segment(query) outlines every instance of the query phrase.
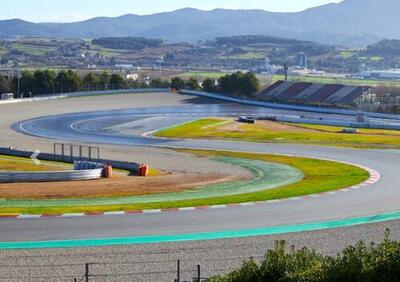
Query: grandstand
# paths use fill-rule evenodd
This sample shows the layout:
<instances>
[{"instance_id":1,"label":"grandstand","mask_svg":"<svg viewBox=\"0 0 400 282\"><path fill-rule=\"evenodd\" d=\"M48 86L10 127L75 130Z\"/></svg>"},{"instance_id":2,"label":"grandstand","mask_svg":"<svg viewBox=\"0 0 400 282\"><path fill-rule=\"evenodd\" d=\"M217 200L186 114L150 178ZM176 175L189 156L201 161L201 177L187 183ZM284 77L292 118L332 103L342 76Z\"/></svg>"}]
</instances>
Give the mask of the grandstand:
<instances>
[{"instance_id":1,"label":"grandstand","mask_svg":"<svg viewBox=\"0 0 400 282\"><path fill-rule=\"evenodd\" d=\"M265 100L283 102L311 104L351 104L358 98L367 92L371 88L367 87L355 86L350 86L338 84L326 84L302 82L284 81L278 81L259 93L259 97Z\"/></svg>"}]
</instances>

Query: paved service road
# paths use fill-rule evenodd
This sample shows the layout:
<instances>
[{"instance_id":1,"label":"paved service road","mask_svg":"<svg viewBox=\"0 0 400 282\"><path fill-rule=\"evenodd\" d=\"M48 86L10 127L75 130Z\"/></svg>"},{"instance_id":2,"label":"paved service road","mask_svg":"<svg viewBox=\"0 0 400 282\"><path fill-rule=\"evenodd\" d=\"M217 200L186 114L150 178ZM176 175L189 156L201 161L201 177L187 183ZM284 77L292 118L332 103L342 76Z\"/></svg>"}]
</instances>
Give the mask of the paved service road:
<instances>
[{"instance_id":1,"label":"paved service road","mask_svg":"<svg viewBox=\"0 0 400 282\"><path fill-rule=\"evenodd\" d=\"M372 168L378 171L382 176L379 182L364 189L333 193L326 197L304 199L248 206L232 207L224 209L215 209L135 215L94 216L70 218L1 219L0 241L53 240L117 237L223 231L308 223L335 220L394 212L399 210L400 195L399 153L398 151L360 150L311 146L269 144L223 141L181 140L165 140L142 137L144 133L175 124L192 120L205 116L234 116L248 114L276 113L294 115L299 113L227 104L200 104L169 107L147 108L100 112L91 112L45 117L14 124L14 129L27 134L47 138L107 144L186 148L214 149L285 154L324 158L354 163ZM334 115L324 115L324 118L343 119L354 118Z\"/></svg>"}]
</instances>

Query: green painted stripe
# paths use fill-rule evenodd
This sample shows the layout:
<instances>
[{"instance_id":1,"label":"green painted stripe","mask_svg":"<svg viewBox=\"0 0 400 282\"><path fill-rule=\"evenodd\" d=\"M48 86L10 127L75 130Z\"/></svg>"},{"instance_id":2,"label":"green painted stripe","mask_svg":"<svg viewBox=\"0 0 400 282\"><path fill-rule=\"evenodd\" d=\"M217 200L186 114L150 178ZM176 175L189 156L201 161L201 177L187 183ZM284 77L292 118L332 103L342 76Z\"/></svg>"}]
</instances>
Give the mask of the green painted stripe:
<instances>
[{"instance_id":1,"label":"green painted stripe","mask_svg":"<svg viewBox=\"0 0 400 282\"><path fill-rule=\"evenodd\" d=\"M186 234L166 235L140 236L135 237L117 238L90 239L78 240L41 241L13 242L4 242L0 243L0 250L11 249L25 249L48 248L65 248L88 247L119 245L142 244L176 242L190 241L209 240L235 238L280 234L320 230L325 229L329 229L381 222L386 221L400 219L400 212L389 213L363 217L352 218L340 220L315 223L293 225L251 229L224 231L217 232L199 233Z\"/></svg>"}]
</instances>

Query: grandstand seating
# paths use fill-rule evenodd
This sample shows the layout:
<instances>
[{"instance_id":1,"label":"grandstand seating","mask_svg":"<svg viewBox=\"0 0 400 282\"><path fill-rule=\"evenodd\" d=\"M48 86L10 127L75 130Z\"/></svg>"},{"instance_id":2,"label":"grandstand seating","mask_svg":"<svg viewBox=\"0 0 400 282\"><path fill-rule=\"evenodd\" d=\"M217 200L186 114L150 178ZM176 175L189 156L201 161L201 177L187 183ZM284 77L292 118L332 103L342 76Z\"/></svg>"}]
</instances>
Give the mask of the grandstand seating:
<instances>
[{"instance_id":1,"label":"grandstand seating","mask_svg":"<svg viewBox=\"0 0 400 282\"><path fill-rule=\"evenodd\" d=\"M289 100L293 100L294 97L307 88L312 85L312 83L302 82L298 83L296 83L289 88L279 94L277 97L280 100L284 100L282 101Z\"/></svg>"},{"instance_id":2,"label":"grandstand seating","mask_svg":"<svg viewBox=\"0 0 400 282\"><path fill-rule=\"evenodd\" d=\"M305 82L279 81L258 93L260 97L267 100L277 100L285 102L317 103L330 104L328 103L337 104L349 104L364 93L365 88L358 86L348 86L337 84L317 84Z\"/></svg>"},{"instance_id":3,"label":"grandstand seating","mask_svg":"<svg viewBox=\"0 0 400 282\"><path fill-rule=\"evenodd\" d=\"M273 84L268 87L260 92L259 95L261 96L265 96L263 95L271 91L280 85L284 83L285 82L280 80Z\"/></svg>"},{"instance_id":4,"label":"grandstand seating","mask_svg":"<svg viewBox=\"0 0 400 282\"><path fill-rule=\"evenodd\" d=\"M341 104L347 104L352 102L356 99L364 94L365 89L361 87L359 87L356 89L351 93L342 99L337 103Z\"/></svg>"},{"instance_id":5,"label":"grandstand seating","mask_svg":"<svg viewBox=\"0 0 400 282\"><path fill-rule=\"evenodd\" d=\"M313 84L307 88L294 97L294 99L299 101L303 101L307 100L307 98L317 91L324 87L326 85L324 84Z\"/></svg>"},{"instance_id":6,"label":"grandstand seating","mask_svg":"<svg viewBox=\"0 0 400 282\"><path fill-rule=\"evenodd\" d=\"M325 101L328 97L332 95L338 91L342 88L343 88L343 85L333 84L327 84L322 88L311 95L307 100L309 102L316 102L320 103Z\"/></svg>"},{"instance_id":7,"label":"grandstand seating","mask_svg":"<svg viewBox=\"0 0 400 282\"><path fill-rule=\"evenodd\" d=\"M274 98L280 94L282 92L286 90L291 87L291 86L295 84L295 82L284 82L267 93L265 93L264 97L269 98Z\"/></svg>"},{"instance_id":8,"label":"grandstand seating","mask_svg":"<svg viewBox=\"0 0 400 282\"><path fill-rule=\"evenodd\" d=\"M345 86L334 94L329 97L328 96L327 102L331 102L334 103L338 102L350 94L358 88L357 86Z\"/></svg>"}]
</instances>

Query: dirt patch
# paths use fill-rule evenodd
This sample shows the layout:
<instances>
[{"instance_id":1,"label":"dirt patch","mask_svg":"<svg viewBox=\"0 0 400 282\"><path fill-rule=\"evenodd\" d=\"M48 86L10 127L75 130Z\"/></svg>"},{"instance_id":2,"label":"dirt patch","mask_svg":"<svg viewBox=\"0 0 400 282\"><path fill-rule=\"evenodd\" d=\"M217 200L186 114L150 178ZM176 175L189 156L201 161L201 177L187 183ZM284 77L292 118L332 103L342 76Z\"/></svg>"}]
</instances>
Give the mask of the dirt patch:
<instances>
[{"instance_id":1,"label":"dirt patch","mask_svg":"<svg viewBox=\"0 0 400 282\"><path fill-rule=\"evenodd\" d=\"M43 199L89 197L131 196L183 191L192 188L210 184L239 180L239 178L226 175L216 174L170 174L172 175L149 177L145 178L123 175L119 175L111 179L103 179L91 181L62 182L46 183L22 183L0 184L0 198L7 199Z\"/></svg>"},{"instance_id":2,"label":"dirt patch","mask_svg":"<svg viewBox=\"0 0 400 282\"><path fill-rule=\"evenodd\" d=\"M233 132L244 132L246 131L241 128L242 127L240 126L244 124L234 121L225 125L221 126L218 127L218 131Z\"/></svg>"},{"instance_id":3,"label":"dirt patch","mask_svg":"<svg viewBox=\"0 0 400 282\"><path fill-rule=\"evenodd\" d=\"M257 125L259 125L268 129L275 131L294 132L315 132L318 130L309 129L296 126L292 126L290 125L277 122L269 121L257 121Z\"/></svg>"}]
</instances>

